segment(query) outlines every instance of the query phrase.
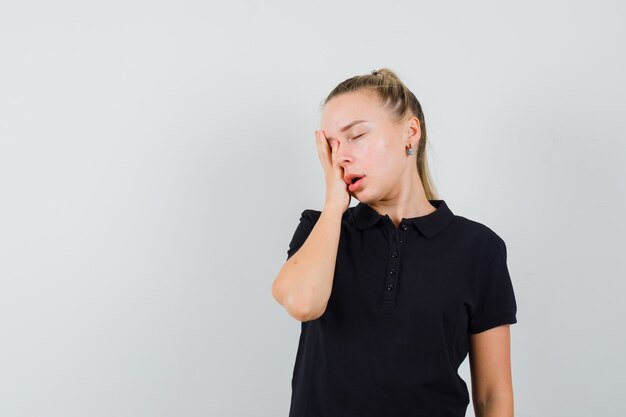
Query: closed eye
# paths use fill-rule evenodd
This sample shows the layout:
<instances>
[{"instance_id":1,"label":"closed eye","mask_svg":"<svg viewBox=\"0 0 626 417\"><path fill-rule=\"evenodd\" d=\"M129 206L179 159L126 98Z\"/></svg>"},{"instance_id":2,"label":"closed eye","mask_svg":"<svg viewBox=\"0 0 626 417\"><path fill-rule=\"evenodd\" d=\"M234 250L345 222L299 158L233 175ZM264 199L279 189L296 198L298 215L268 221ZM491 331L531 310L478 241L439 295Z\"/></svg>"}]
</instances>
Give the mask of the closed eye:
<instances>
[{"instance_id":1,"label":"closed eye","mask_svg":"<svg viewBox=\"0 0 626 417\"><path fill-rule=\"evenodd\" d=\"M354 139L356 139L364 135L366 133L359 135L353 138Z\"/></svg>"}]
</instances>

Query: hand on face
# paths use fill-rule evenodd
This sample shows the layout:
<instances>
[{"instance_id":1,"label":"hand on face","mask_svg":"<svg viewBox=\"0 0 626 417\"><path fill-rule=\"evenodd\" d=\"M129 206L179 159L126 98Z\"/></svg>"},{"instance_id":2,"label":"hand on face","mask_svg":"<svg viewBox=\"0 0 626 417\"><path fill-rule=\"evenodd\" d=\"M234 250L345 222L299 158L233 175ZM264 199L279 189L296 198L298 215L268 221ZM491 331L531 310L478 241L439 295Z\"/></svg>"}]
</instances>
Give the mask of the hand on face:
<instances>
[{"instance_id":1,"label":"hand on face","mask_svg":"<svg viewBox=\"0 0 626 417\"><path fill-rule=\"evenodd\" d=\"M333 146L330 145L323 131L319 130L315 132L318 155L324 171L326 184L326 197L325 206L329 206L341 208L343 213L349 207L351 195L348 190L348 186L344 180L344 173L343 169L337 162L336 154L337 142L333 140Z\"/></svg>"}]
</instances>

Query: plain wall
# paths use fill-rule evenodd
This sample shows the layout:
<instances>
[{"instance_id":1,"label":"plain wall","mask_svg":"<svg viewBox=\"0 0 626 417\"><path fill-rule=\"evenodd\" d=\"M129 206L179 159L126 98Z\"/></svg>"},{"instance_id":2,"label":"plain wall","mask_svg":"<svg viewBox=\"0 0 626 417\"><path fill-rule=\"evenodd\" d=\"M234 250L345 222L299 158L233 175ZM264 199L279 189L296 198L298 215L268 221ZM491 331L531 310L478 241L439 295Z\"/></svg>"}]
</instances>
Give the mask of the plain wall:
<instances>
[{"instance_id":1,"label":"plain wall","mask_svg":"<svg viewBox=\"0 0 626 417\"><path fill-rule=\"evenodd\" d=\"M287 416L300 326L271 296L271 284L286 259L288 245L303 208L322 209L326 186L314 143L322 99L341 80L385 66L395 70L422 102L429 136L429 159L436 187L453 212L488 225L507 242L508 263L518 303L518 322L510 327L516 416L623 416L624 373L625 217L626 108L625 5L617 1L436 2L150 1L85 2L3 1L0 8L0 410L2 417ZM468 359L458 371L470 387Z\"/></svg>"}]
</instances>

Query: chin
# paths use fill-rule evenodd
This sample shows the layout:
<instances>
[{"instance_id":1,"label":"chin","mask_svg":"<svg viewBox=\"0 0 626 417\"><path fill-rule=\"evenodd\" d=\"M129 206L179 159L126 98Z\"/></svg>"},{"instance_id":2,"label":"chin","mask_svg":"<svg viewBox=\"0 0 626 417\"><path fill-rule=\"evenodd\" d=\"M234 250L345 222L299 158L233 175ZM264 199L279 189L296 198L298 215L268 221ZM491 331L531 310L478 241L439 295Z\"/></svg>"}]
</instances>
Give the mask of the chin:
<instances>
[{"instance_id":1,"label":"chin","mask_svg":"<svg viewBox=\"0 0 626 417\"><path fill-rule=\"evenodd\" d=\"M370 201L371 201L371 198L369 198L361 193L357 193L359 194L354 194L351 196L360 202L366 204Z\"/></svg>"}]
</instances>

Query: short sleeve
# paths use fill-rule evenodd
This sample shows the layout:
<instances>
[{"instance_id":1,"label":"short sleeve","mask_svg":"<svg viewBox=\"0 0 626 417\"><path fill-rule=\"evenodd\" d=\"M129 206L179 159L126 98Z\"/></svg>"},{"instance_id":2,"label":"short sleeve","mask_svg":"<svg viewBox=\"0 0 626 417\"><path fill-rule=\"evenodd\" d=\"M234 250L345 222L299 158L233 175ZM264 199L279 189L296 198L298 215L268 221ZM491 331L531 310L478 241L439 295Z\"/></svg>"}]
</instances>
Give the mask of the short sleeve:
<instances>
[{"instance_id":1,"label":"short sleeve","mask_svg":"<svg viewBox=\"0 0 626 417\"><path fill-rule=\"evenodd\" d=\"M291 240L287 253L287 260L296 253L306 240L320 216L322 212L309 209L305 209L301 214L299 222Z\"/></svg>"},{"instance_id":2,"label":"short sleeve","mask_svg":"<svg viewBox=\"0 0 626 417\"><path fill-rule=\"evenodd\" d=\"M468 331L472 334L481 332L503 324L516 324L517 305L513 287L507 265L507 253L505 241L498 237L495 254L491 255L490 259L484 263L477 277L476 303L468 321Z\"/></svg>"}]
</instances>

